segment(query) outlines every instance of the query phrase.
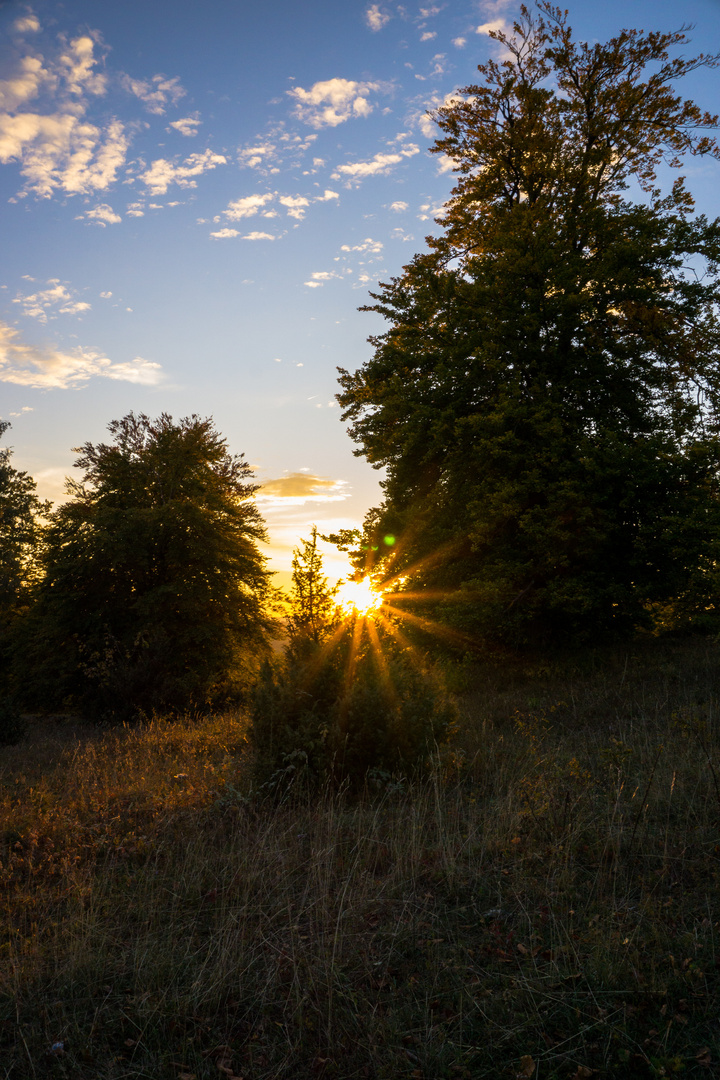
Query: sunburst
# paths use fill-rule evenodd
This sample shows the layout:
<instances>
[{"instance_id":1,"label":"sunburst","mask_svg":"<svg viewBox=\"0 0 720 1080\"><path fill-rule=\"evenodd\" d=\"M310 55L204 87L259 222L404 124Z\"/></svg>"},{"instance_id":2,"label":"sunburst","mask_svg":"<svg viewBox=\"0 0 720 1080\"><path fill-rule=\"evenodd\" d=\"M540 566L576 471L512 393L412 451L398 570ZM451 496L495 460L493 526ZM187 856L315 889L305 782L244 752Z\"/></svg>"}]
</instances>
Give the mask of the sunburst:
<instances>
[{"instance_id":1,"label":"sunburst","mask_svg":"<svg viewBox=\"0 0 720 1080\"><path fill-rule=\"evenodd\" d=\"M378 610L383 602L383 596L381 591L375 587L369 576L359 581L348 581L342 584L338 591L338 605L344 614L349 616L354 615L365 617Z\"/></svg>"}]
</instances>

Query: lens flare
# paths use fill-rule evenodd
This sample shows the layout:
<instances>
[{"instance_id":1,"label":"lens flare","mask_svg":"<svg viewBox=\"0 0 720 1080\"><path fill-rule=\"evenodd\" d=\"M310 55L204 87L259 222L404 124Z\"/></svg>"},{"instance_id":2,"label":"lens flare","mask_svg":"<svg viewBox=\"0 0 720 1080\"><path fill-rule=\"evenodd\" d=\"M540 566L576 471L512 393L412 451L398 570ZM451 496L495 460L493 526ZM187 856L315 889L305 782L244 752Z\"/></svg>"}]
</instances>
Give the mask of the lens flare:
<instances>
[{"instance_id":1,"label":"lens flare","mask_svg":"<svg viewBox=\"0 0 720 1080\"><path fill-rule=\"evenodd\" d=\"M366 577L360 581L349 581L341 585L338 594L339 607L347 616L356 613L362 616L366 616L380 607L383 601L382 594L374 588L370 579Z\"/></svg>"}]
</instances>

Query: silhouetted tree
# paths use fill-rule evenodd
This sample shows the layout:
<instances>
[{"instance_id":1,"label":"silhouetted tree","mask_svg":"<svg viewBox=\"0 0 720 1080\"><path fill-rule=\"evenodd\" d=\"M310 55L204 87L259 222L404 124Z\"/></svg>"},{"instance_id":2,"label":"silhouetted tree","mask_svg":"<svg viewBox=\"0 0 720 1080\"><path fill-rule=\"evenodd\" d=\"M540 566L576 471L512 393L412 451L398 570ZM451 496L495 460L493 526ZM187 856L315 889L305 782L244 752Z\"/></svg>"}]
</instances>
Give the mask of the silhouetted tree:
<instances>
[{"instance_id":1,"label":"silhouetted tree","mask_svg":"<svg viewBox=\"0 0 720 1080\"><path fill-rule=\"evenodd\" d=\"M656 174L661 163L677 167L684 153L720 157L717 143L703 131L718 121L674 93L675 80L719 58L670 59L670 50L687 42L685 32L665 34L626 30L605 44L575 43L563 12L543 2L536 17L525 6L511 36L494 32L509 58L480 66L480 83L464 88L434 115L443 134L433 149L449 158L460 176L441 220L443 233L372 298L391 328L373 339L375 355L354 374L340 369L340 401L359 449L376 468L385 467L384 500L367 518L363 545L415 596L443 593L434 610L472 633L519 642L625 630L643 621L703 622L717 604L720 524L720 326L718 322L720 222L693 215L693 201L680 178L664 196ZM398 539L390 552L381 543L388 532ZM630 182L639 186L636 202L627 197Z\"/></svg>"},{"instance_id":2,"label":"silhouetted tree","mask_svg":"<svg viewBox=\"0 0 720 1080\"><path fill-rule=\"evenodd\" d=\"M131 413L109 425L113 442L82 445L76 465L85 470L81 483L68 481L69 500L53 513L47 536L43 576L33 611L24 628L23 650L16 661L20 669L34 667L36 694L45 705L63 699L100 714L126 715L141 711L194 709L217 703L238 690L249 659L263 646L267 622L264 611L269 579L257 542L265 539L264 524L252 499L256 487L247 481L252 472L242 456L233 456L211 420L193 416L176 423L165 413L155 420Z\"/></svg>"}]
</instances>

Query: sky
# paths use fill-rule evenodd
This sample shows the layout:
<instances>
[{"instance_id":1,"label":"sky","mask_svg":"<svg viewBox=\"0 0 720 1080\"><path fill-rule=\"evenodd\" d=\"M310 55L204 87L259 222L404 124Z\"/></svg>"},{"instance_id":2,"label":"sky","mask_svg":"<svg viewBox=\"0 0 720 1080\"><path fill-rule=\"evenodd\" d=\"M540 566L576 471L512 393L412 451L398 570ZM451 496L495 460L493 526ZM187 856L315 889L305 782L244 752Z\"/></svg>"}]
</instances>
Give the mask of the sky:
<instances>
[{"instance_id":1,"label":"sky","mask_svg":"<svg viewBox=\"0 0 720 1080\"><path fill-rule=\"evenodd\" d=\"M256 499L270 531L269 565L287 585L293 548L315 522L322 533L359 526L367 510L381 500L380 475L356 455L335 400L338 366L354 371L373 354L367 337L384 329L379 314L358 311L378 282L394 277L441 227L435 221L454 186L450 162L428 152L438 131L428 113L477 76L477 65L502 51L488 31L510 26L521 6L511 0L452 0L424 5L342 0L278 0L270 6L242 0L152 0L44 0L33 5L0 0L0 417L13 424L4 441L13 447L13 465L35 477L41 497L62 501L65 477L75 476L73 446L108 439L107 423L130 413L212 416L231 452L244 454L261 486ZM720 52L720 0L577 0L569 9L576 38L605 41L625 27L670 31L694 23L692 52ZM700 211L717 217L720 165L696 159L684 171ZM681 83L682 92L709 110L720 107L720 70L702 69ZM333 579L347 570L342 556L327 548L326 569Z\"/></svg>"}]
</instances>

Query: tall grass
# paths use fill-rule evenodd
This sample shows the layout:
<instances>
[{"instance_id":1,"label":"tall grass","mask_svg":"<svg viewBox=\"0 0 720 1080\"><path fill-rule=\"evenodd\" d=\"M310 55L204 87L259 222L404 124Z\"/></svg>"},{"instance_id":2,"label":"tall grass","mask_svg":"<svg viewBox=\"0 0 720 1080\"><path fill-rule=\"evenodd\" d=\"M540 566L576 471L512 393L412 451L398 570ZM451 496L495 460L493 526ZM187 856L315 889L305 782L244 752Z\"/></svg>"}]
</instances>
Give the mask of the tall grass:
<instances>
[{"instance_id":1,"label":"tall grass","mask_svg":"<svg viewBox=\"0 0 720 1080\"><path fill-rule=\"evenodd\" d=\"M251 794L246 722L241 713L112 732L67 731L67 722L40 723L24 744L0 752L2 897L6 917L0 957L0 1076L85 1078L328 1077L621 1077L714 1074L718 1061L720 773L718 648L710 643L683 643L561 666L472 669L449 672L461 693L462 724L453 745L439 749L430 779L416 785L381 777L358 800L329 789L312 798L298 790L278 804Z\"/></svg>"}]
</instances>

